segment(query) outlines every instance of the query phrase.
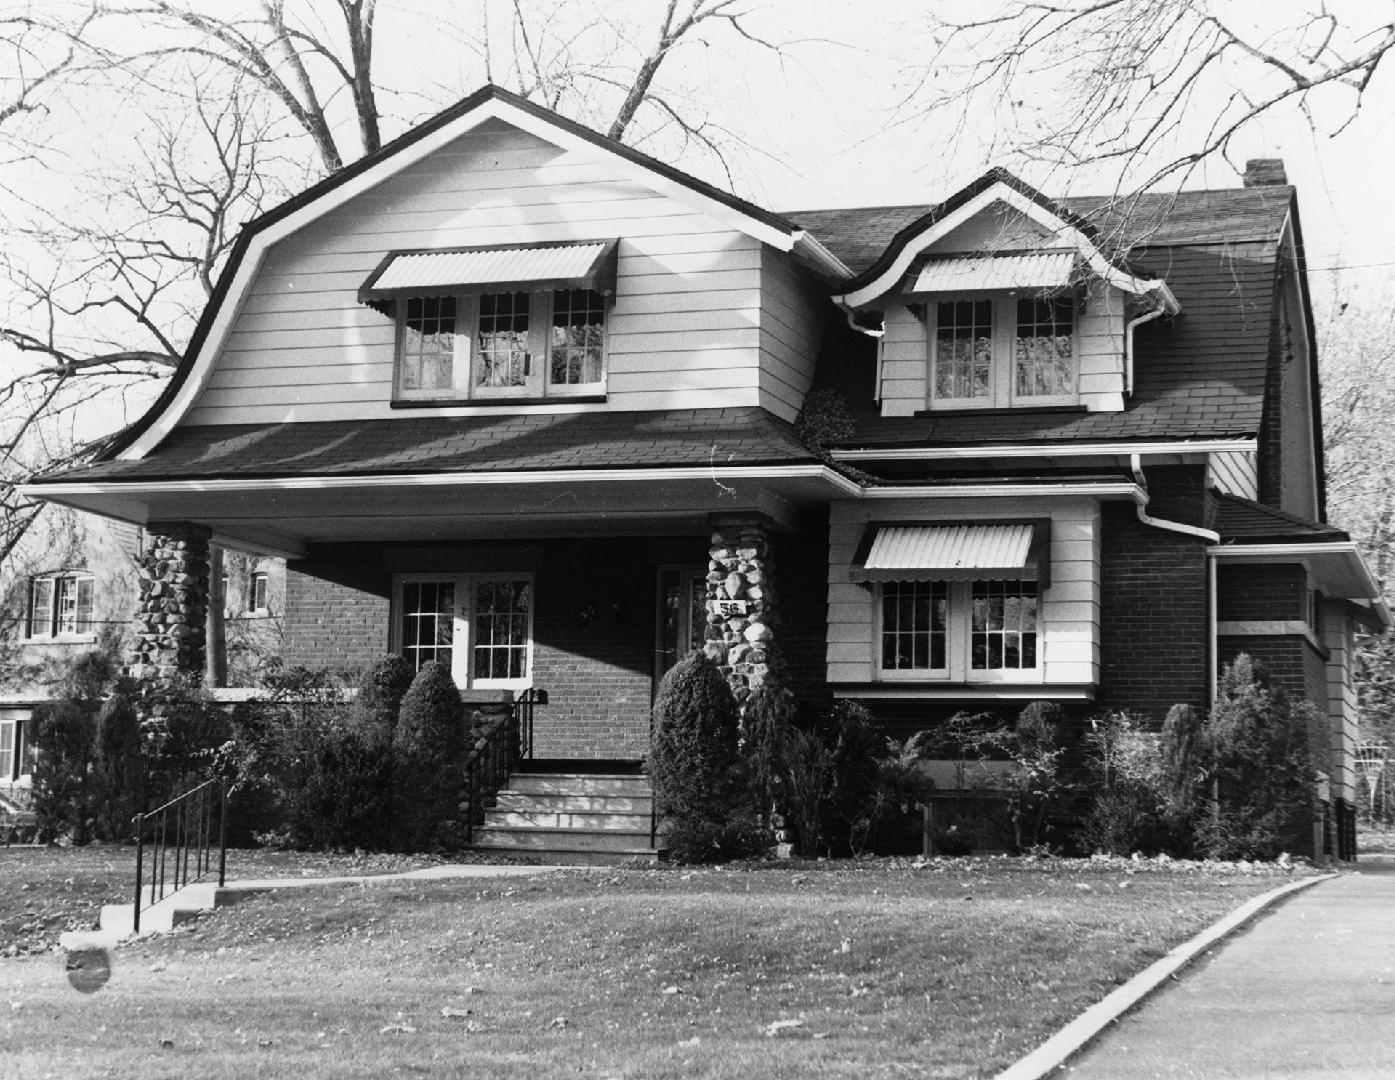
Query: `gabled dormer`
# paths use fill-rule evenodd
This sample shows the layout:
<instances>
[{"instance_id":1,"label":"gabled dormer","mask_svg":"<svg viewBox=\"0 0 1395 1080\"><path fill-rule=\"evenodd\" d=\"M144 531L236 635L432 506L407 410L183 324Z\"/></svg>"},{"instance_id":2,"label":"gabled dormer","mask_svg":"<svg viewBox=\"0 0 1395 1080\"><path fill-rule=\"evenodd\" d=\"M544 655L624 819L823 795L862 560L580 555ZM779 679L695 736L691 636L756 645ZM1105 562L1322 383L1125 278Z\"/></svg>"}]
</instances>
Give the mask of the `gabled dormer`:
<instances>
[{"instance_id":1,"label":"gabled dormer","mask_svg":"<svg viewBox=\"0 0 1395 1080\"><path fill-rule=\"evenodd\" d=\"M1132 384L1130 330L1140 322L1181 310L1168 285L1115 255L1093 225L1001 170L994 170L902 229L877 261L834 298L858 323L881 322L876 393L882 416L903 416L955 411L1056 408L1108 412L1121 411Z\"/></svg>"}]
</instances>

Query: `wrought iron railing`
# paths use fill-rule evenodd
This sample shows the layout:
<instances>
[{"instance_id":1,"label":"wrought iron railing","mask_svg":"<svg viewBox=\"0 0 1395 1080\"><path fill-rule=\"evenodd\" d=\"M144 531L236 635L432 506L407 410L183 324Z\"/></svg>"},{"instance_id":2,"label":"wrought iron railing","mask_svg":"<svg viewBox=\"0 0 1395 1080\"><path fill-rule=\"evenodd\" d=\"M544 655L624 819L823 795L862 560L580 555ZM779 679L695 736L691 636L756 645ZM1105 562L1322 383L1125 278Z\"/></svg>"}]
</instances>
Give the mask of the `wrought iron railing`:
<instances>
[{"instance_id":1,"label":"wrought iron railing","mask_svg":"<svg viewBox=\"0 0 1395 1080\"><path fill-rule=\"evenodd\" d=\"M151 811L134 817L137 853L133 930L139 933L141 912L187 886L213 874L215 853L218 884L220 888L226 883L226 817L227 787L224 781L213 778ZM149 875L146 881L147 854L149 858Z\"/></svg>"},{"instance_id":2,"label":"wrought iron railing","mask_svg":"<svg viewBox=\"0 0 1395 1080\"><path fill-rule=\"evenodd\" d=\"M474 746L467 757L465 768L468 812L465 816L465 844L471 844L477 820L482 821L484 808L508 782L509 777L522 761L533 758L534 712L536 706L548 704L548 691L530 687L519 694L507 715L478 735Z\"/></svg>"}]
</instances>

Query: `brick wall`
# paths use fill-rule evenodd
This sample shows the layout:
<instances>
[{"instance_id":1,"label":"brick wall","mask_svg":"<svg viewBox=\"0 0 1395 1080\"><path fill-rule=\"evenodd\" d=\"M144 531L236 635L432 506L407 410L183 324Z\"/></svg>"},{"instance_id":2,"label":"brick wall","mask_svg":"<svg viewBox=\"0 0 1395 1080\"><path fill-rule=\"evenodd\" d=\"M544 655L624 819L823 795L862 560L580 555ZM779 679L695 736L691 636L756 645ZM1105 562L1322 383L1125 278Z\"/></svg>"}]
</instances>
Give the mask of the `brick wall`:
<instances>
[{"instance_id":1,"label":"brick wall","mask_svg":"<svg viewBox=\"0 0 1395 1080\"><path fill-rule=\"evenodd\" d=\"M1220 565L1217 572L1218 616L1219 621L1291 621L1304 619L1306 614L1307 576L1303 566L1296 564L1275 564L1271 565Z\"/></svg>"},{"instance_id":2,"label":"brick wall","mask_svg":"<svg viewBox=\"0 0 1395 1080\"><path fill-rule=\"evenodd\" d=\"M282 655L286 664L345 671L369 666L388 653L391 576L382 568L382 546L373 544L313 545L306 559L287 562Z\"/></svg>"},{"instance_id":3,"label":"brick wall","mask_svg":"<svg viewBox=\"0 0 1395 1080\"><path fill-rule=\"evenodd\" d=\"M1131 504L1105 504L1102 508L1101 577L1101 683L1097 697L1099 707L1127 709L1158 724L1171 704L1184 703L1203 708L1207 705L1208 620L1207 573L1204 540L1141 524ZM1176 493L1166 502L1156 497L1148 512L1170 520L1195 521L1205 512L1205 499ZM1149 491L1154 492L1153 473L1149 472Z\"/></svg>"}]
</instances>

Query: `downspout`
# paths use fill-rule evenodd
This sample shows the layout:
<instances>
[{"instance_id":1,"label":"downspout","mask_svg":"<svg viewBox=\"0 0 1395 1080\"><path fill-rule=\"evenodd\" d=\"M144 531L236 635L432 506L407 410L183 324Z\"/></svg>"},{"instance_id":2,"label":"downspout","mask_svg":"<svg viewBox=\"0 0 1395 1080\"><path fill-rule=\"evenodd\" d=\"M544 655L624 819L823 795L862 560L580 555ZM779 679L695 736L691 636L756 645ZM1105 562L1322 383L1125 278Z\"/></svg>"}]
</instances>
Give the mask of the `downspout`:
<instances>
[{"instance_id":1,"label":"downspout","mask_svg":"<svg viewBox=\"0 0 1395 1080\"><path fill-rule=\"evenodd\" d=\"M876 365L874 389L874 402L880 406L882 398L884 359L884 341L885 329L874 329L860 325L856 320L857 313L853 308L843 307L844 313L849 326L857 332L875 339L876 343Z\"/></svg>"},{"instance_id":2,"label":"downspout","mask_svg":"<svg viewBox=\"0 0 1395 1080\"><path fill-rule=\"evenodd\" d=\"M1166 313L1166 307L1160 304L1126 323L1125 350L1126 376L1126 394L1132 395L1134 383L1134 332L1137 327L1160 317Z\"/></svg>"},{"instance_id":3,"label":"downspout","mask_svg":"<svg viewBox=\"0 0 1395 1080\"><path fill-rule=\"evenodd\" d=\"M1206 680L1208 705L1213 707L1215 702L1218 656L1217 618L1218 614L1217 587L1217 573L1215 559L1207 558L1207 669L1204 675ZM1143 500L1136 503L1136 511L1139 521L1146 525L1203 539L1210 543L1219 543L1221 537L1215 531L1150 516L1144 511L1148 501L1146 481L1141 462L1141 454L1135 453L1130 455L1132 469L1136 484L1143 493Z\"/></svg>"}]
</instances>

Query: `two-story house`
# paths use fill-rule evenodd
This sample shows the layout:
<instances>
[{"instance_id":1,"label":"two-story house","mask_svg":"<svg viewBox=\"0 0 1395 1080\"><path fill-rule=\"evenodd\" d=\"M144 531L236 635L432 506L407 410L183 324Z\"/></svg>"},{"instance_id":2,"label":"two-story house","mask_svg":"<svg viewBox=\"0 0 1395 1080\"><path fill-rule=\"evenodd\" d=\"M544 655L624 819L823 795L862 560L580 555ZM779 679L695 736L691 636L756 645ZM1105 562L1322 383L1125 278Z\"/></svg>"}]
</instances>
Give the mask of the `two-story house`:
<instances>
[{"instance_id":1,"label":"two-story house","mask_svg":"<svg viewBox=\"0 0 1395 1080\"><path fill-rule=\"evenodd\" d=\"M1353 712L1348 671L1354 625L1386 619L1377 588L1348 537L1324 523L1315 354L1294 191L1273 175L1243 189L1112 200L1053 200L997 170L939 205L772 214L494 87L486 88L246 227L180 368L156 406L91 467L37 480L30 492L168 534L193 583L208 539L275 552L289 560L284 621L287 661L347 668L391 652L448 664L469 701L500 702L531 686L549 694L535 714L535 754L605 767L645 754L654 683L688 649L707 649L742 694L779 652L800 695L862 699L891 730L912 731L964 707L1014 713L1030 699L1158 716L1176 702L1207 706L1219 666L1241 649L1262 656L1277 679L1320 704L1329 723L1313 737L1326 765L1328 822L1350 818Z\"/></svg>"}]
</instances>

